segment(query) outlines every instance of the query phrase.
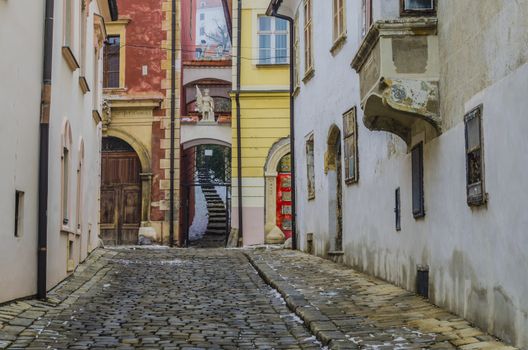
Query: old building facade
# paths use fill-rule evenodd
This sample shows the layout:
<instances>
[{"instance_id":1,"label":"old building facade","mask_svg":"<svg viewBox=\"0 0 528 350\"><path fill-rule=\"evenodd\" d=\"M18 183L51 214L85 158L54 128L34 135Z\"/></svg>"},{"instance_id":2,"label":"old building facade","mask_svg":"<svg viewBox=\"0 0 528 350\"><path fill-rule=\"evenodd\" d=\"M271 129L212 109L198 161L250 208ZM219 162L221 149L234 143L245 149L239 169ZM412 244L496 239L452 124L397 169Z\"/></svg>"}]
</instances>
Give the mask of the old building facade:
<instances>
[{"instance_id":1,"label":"old building facade","mask_svg":"<svg viewBox=\"0 0 528 350\"><path fill-rule=\"evenodd\" d=\"M234 50L233 54L232 131L233 148L232 155L232 227L237 230L242 226L243 245L263 244L270 232L289 235L291 228L291 214L290 185L291 181L288 157L289 151L289 53L288 46L289 34L287 21L264 15L269 1L234 1L233 6L233 36ZM241 185L242 198L239 203L239 185Z\"/></svg>"},{"instance_id":2,"label":"old building facade","mask_svg":"<svg viewBox=\"0 0 528 350\"><path fill-rule=\"evenodd\" d=\"M0 42L5 62L2 66L3 81L11 83L1 84L2 118L0 156L3 166L1 183L2 203L1 221L5 224L1 232L0 302L37 294L37 279L41 295L68 276L98 244L99 183L102 100L102 48L106 35L105 23L109 23L117 15L115 1L101 0L65 1L55 1L54 7L47 4L48 14L43 2L36 3L29 1L3 2L0 6L1 31ZM42 35L46 16L46 28L54 27L53 36ZM17 36L10 35L16 30ZM37 250L41 259L37 260Z\"/></svg>"},{"instance_id":3,"label":"old building facade","mask_svg":"<svg viewBox=\"0 0 528 350\"><path fill-rule=\"evenodd\" d=\"M105 112L103 116L103 151L101 205L101 231L103 241L107 244L135 244L139 242L170 244L170 232L171 110L171 79L172 1L160 0L138 1L119 1L118 5L120 9L119 19L108 26L109 39L105 48L105 73L104 82ZM181 50L175 51L175 90L174 157L174 205L172 214L174 218L174 240L177 241L178 232L179 136L180 94ZM180 1L176 1L176 15L178 20L180 13ZM176 30L176 47L180 46L180 31Z\"/></svg>"},{"instance_id":4,"label":"old building facade","mask_svg":"<svg viewBox=\"0 0 528 350\"><path fill-rule=\"evenodd\" d=\"M528 267L526 252L528 245L523 229L528 223L519 203L528 189L525 180L528 171L525 160L527 152L525 111L528 106L522 95L528 80L528 29L526 25L528 2L472 1L334 0L332 6L313 0L273 0L268 9L295 19L297 35L293 45L297 48L295 105L298 239L301 249L337 260L426 296L436 304L449 309L504 340L521 347L528 345L527 331L528 284L524 275Z\"/></svg>"}]
</instances>

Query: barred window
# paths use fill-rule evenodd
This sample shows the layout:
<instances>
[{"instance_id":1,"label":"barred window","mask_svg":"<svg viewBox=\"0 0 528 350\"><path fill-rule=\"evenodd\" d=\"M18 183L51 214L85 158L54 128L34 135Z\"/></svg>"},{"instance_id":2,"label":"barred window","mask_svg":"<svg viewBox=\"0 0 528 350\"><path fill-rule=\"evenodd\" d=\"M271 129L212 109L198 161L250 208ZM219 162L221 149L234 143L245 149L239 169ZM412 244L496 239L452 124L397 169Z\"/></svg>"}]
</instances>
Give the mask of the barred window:
<instances>
[{"instance_id":1,"label":"barred window","mask_svg":"<svg viewBox=\"0 0 528 350\"><path fill-rule=\"evenodd\" d=\"M425 217L424 196L423 167L423 143L421 142L413 148L411 153L412 161L412 202L413 214L414 218Z\"/></svg>"},{"instance_id":2,"label":"barred window","mask_svg":"<svg viewBox=\"0 0 528 350\"><path fill-rule=\"evenodd\" d=\"M466 156L466 168L467 190L467 203L470 205L481 205L485 203L486 199L484 185L484 165L482 139L482 106L478 106L465 115L464 122L465 120Z\"/></svg>"}]
</instances>

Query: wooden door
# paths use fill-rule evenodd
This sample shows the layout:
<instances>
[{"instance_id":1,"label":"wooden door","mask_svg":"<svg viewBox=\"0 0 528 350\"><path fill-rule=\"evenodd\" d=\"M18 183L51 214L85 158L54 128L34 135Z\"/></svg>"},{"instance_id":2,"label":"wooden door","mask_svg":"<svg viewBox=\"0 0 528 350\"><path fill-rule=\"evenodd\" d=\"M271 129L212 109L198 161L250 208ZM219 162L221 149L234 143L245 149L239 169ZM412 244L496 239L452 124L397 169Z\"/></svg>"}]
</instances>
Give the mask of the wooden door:
<instances>
[{"instance_id":1,"label":"wooden door","mask_svg":"<svg viewBox=\"0 0 528 350\"><path fill-rule=\"evenodd\" d=\"M136 153L127 149L123 150L119 149L106 149L103 146L102 159L102 176L101 199L101 233L102 239L105 245L122 245L137 244L138 234L141 218L141 203L140 166L139 159Z\"/></svg>"}]
</instances>

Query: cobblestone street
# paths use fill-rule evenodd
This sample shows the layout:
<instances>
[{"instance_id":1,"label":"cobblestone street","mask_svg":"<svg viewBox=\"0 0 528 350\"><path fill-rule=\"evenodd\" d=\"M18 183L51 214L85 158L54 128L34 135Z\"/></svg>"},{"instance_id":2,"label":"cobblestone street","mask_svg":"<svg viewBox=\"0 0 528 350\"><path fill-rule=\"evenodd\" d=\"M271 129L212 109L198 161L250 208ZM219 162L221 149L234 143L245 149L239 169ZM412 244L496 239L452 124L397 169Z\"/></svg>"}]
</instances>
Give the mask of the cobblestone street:
<instances>
[{"instance_id":1,"label":"cobblestone street","mask_svg":"<svg viewBox=\"0 0 528 350\"><path fill-rule=\"evenodd\" d=\"M97 250L75 274L52 291L47 302L32 300L15 302L0 307L0 348L24 349L105 349L109 348L132 349L198 349L205 348L228 349L319 349L325 347L339 349L452 349L458 346L463 349L511 349L469 325L466 321L433 306L410 293L337 264L298 252L278 250L172 249L129 248Z\"/></svg>"}]
</instances>

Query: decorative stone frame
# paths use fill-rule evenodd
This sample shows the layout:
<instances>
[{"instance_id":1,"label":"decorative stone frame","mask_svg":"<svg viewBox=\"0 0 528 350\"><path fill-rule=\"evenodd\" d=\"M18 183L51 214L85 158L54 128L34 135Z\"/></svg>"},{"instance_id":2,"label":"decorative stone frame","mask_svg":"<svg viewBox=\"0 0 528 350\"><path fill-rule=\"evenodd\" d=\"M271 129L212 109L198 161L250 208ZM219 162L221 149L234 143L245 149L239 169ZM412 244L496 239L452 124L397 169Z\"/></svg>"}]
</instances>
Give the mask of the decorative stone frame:
<instances>
[{"instance_id":1,"label":"decorative stone frame","mask_svg":"<svg viewBox=\"0 0 528 350\"><path fill-rule=\"evenodd\" d=\"M153 176L151 168L151 159L146 147L133 136L126 132L118 129L109 128L105 133L104 137L116 137L128 143L134 150L139 157L141 168L140 176L141 182L141 221L140 234L142 233L142 229L151 229L150 221L151 201L152 175Z\"/></svg>"},{"instance_id":2,"label":"decorative stone frame","mask_svg":"<svg viewBox=\"0 0 528 350\"><path fill-rule=\"evenodd\" d=\"M290 142L289 137L284 137L275 142L270 149L267 156L264 168L265 186L265 233L266 237L276 226L276 183L278 174L277 172L277 168L281 159L286 155L290 153Z\"/></svg>"}]
</instances>

